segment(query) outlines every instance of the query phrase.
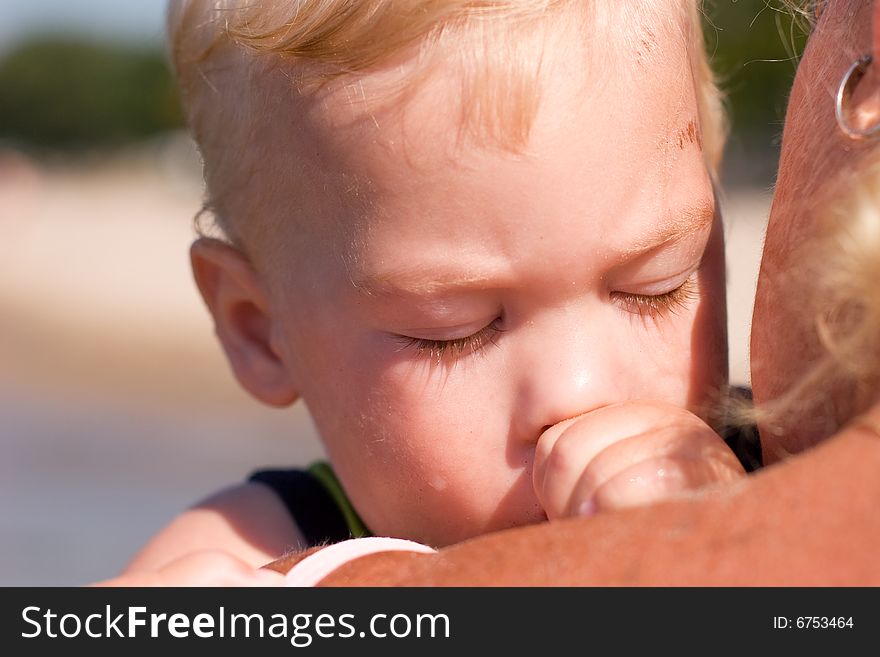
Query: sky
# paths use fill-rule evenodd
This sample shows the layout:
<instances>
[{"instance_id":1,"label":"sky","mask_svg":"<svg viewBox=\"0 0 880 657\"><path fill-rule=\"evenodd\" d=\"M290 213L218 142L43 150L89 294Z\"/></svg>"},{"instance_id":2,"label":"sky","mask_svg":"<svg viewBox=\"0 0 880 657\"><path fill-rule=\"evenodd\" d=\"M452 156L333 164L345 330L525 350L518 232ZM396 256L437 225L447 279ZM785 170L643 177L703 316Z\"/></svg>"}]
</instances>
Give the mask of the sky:
<instances>
[{"instance_id":1,"label":"sky","mask_svg":"<svg viewBox=\"0 0 880 657\"><path fill-rule=\"evenodd\" d=\"M78 35L93 35L103 39L161 43L164 37L164 14L167 0L0 0L0 49L7 49L19 41L34 33L50 31Z\"/></svg>"}]
</instances>

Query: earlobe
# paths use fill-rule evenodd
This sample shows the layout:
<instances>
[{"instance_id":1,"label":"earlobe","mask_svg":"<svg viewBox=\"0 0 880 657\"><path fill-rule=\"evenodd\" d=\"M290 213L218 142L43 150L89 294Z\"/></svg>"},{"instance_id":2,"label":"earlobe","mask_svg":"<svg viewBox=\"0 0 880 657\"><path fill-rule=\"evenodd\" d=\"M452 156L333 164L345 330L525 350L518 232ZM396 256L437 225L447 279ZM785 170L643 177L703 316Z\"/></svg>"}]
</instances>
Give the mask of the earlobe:
<instances>
[{"instance_id":1,"label":"earlobe","mask_svg":"<svg viewBox=\"0 0 880 657\"><path fill-rule=\"evenodd\" d=\"M277 331L267 295L259 278L246 256L236 248L222 241L210 238L200 238L193 243L190 251L191 263L196 284L214 320L215 330L237 379L244 388L260 401L273 406L286 406L298 399L298 390L288 366L273 336Z\"/></svg>"},{"instance_id":2,"label":"earlobe","mask_svg":"<svg viewBox=\"0 0 880 657\"><path fill-rule=\"evenodd\" d=\"M843 74L837 87L835 98L835 117L840 130L847 138L858 141L876 137L880 131L880 44L878 30L880 23L880 17L874 12L871 49L869 54L865 54L854 60ZM875 6L880 7L880 1Z\"/></svg>"}]
</instances>

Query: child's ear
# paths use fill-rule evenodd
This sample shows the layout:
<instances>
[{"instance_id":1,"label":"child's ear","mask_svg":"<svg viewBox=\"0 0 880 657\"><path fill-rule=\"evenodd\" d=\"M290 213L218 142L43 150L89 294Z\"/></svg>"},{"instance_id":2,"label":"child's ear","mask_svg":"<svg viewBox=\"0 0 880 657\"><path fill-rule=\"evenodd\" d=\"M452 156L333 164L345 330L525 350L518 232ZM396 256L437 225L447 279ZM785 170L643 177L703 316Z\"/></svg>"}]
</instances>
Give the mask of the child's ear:
<instances>
[{"instance_id":1,"label":"child's ear","mask_svg":"<svg viewBox=\"0 0 880 657\"><path fill-rule=\"evenodd\" d=\"M216 332L239 383L260 401L273 406L286 406L298 399L298 389L273 339L273 317L270 310L267 296L250 262L238 249L216 239L200 238L193 243L190 253L192 267L197 286L214 320Z\"/></svg>"}]
</instances>

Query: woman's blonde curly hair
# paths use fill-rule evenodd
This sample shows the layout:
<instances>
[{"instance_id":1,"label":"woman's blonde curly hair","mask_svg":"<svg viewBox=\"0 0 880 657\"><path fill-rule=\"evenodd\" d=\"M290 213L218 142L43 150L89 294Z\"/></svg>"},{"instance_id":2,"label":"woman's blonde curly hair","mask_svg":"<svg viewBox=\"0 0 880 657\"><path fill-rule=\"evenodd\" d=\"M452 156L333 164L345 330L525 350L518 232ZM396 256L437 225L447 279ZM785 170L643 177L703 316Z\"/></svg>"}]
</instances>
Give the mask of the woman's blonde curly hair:
<instances>
[{"instance_id":1,"label":"woman's blonde curly hair","mask_svg":"<svg viewBox=\"0 0 880 657\"><path fill-rule=\"evenodd\" d=\"M753 418L767 431L791 431L808 416L813 422L825 422L824 431L829 434L880 399L880 149L871 163L844 174L825 193L816 210L819 223L817 236L795 248L793 261L801 264L787 273L783 284L798 295L791 302L799 306L801 321L809 324L809 333L823 349L821 357L809 366L795 384L775 399L764 402L754 410Z\"/></svg>"}]
</instances>

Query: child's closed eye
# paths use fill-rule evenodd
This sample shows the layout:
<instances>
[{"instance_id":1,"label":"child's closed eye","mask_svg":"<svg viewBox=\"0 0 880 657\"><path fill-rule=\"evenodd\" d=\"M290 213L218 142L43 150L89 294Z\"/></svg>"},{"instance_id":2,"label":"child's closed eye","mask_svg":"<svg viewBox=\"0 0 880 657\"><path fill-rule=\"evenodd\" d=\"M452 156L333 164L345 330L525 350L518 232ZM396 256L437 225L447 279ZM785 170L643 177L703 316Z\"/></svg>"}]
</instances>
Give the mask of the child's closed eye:
<instances>
[{"instance_id":1,"label":"child's closed eye","mask_svg":"<svg viewBox=\"0 0 880 657\"><path fill-rule=\"evenodd\" d=\"M624 310L645 318L658 319L674 313L683 308L696 297L697 287L695 276L692 275L676 288L657 295L648 295L616 291L611 293L611 298L621 305Z\"/></svg>"},{"instance_id":2,"label":"child's closed eye","mask_svg":"<svg viewBox=\"0 0 880 657\"><path fill-rule=\"evenodd\" d=\"M454 360L463 356L480 352L489 345L497 345L497 336L504 331L499 326L502 318L499 317L471 335L448 340L426 339L400 335L396 337L402 345L400 349L412 348L416 350L418 357L425 357L438 362L446 358Z\"/></svg>"},{"instance_id":3,"label":"child's closed eye","mask_svg":"<svg viewBox=\"0 0 880 657\"><path fill-rule=\"evenodd\" d=\"M490 345L497 346L497 337L505 330L499 327L502 318L498 317L484 327L469 335L448 340L420 338L397 334L395 338L401 345L400 349L415 349L417 357L439 362L445 359L454 360L467 355L479 353ZM696 295L697 287L694 274L676 288L660 294L650 295L616 291L611 293L611 298L628 312L645 318L658 319L684 308Z\"/></svg>"}]
</instances>

